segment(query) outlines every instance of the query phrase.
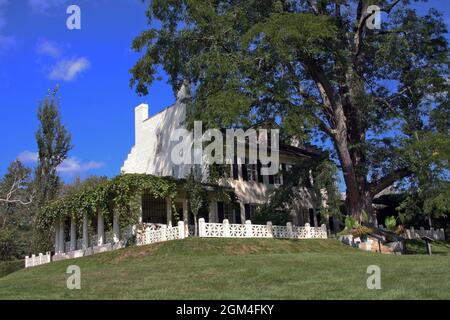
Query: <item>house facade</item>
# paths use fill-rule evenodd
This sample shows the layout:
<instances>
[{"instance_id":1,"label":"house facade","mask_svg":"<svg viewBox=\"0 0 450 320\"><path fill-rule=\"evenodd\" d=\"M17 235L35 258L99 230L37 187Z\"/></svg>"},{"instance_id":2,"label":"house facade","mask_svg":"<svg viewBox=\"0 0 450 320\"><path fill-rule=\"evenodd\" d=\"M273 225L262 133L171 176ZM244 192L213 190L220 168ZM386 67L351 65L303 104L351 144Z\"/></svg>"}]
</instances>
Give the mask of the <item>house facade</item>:
<instances>
[{"instance_id":1,"label":"house facade","mask_svg":"<svg viewBox=\"0 0 450 320\"><path fill-rule=\"evenodd\" d=\"M176 103L149 117L149 105L141 104L135 108L135 143L121 169L122 174L132 173L145 174L183 179L189 174L195 165L189 164L173 164L171 156L177 141L171 141L171 136L174 131L181 128L186 128L186 110L185 97L189 94L184 86L178 92ZM243 223L247 220L251 220L255 213L257 206L268 202L273 191L283 183L283 174L289 174L289 169L299 162L320 156L320 151L310 147L302 147L291 145L279 145L279 152L280 172L275 175L261 175L261 165L255 164L234 164L229 166L230 173L228 177L221 179L220 186L233 191L237 199L237 203L233 204L224 202L217 199L212 191L209 195L209 207L198 214L203 218L208 222L222 222L224 218L233 223ZM171 225L175 222L170 209L171 203L166 199L157 199L145 193L142 197L142 223L158 223ZM301 200L289 209L293 225L303 225L308 222L312 226L319 226L321 222L321 217L310 196L307 188L300 186L294 191L301 194ZM193 224L193 218L188 209L187 197L184 191L180 189L175 204L179 217L183 219L186 225ZM200 171L203 182L207 181L209 170L207 164L195 167Z\"/></svg>"}]
</instances>

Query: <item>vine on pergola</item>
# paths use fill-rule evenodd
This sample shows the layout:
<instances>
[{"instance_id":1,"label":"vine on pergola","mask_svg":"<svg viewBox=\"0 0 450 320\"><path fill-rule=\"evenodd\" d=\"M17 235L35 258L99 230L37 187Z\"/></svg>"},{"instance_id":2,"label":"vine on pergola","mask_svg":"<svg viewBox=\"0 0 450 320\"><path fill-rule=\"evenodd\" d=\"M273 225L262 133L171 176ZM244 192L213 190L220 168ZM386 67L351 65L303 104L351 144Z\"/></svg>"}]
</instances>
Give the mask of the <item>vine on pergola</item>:
<instances>
[{"instance_id":1,"label":"vine on pergola","mask_svg":"<svg viewBox=\"0 0 450 320\"><path fill-rule=\"evenodd\" d=\"M113 213L118 213L122 223L132 224L138 222L139 209L142 194L146 192L158 198L169 198L173 201L177 193L177 182L171 178L165 177L159 177L142 174L127 174L118 176L94 187L87 188L73 195L53 201L42 209L39 214L37 222L38 229L42 231L48 231L54 224L57 219L64 220L70 218L74 218L80 228L84 213L87 213L89 218L96 217L99 212L105 217L105 221L112 221Z\"/></svg>"}]
</instances>

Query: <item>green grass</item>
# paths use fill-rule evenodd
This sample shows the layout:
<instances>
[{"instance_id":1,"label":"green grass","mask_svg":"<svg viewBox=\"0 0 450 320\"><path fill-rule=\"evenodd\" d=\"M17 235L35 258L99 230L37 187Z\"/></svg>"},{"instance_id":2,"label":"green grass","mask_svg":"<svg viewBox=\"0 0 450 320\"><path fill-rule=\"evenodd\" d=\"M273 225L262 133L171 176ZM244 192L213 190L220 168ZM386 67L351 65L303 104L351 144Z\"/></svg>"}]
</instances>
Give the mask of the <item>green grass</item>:
<instances>
[{"instance_id":1,"label":"green grass","mask_svg":"<svg viewBox=\"0 0 450 320\"><path fill-rule=\"evenodd\" d=\"M24 268L24 261L22 260L17 260L13 261L0 261L0 278L4 277L9 274L13 273L19 270Z\"/></svg>"},{"instance_id":2,"label":"green grass","mask_svg":"<svg viewBox=\"0 0 450 320\"><path fill-rule=\"evenodd\" d=\"M406 240L407 242L406 249L407 247L407 254L425 254L426 252L426 242L423 240ZM435 255L443 255L450 256L450 244L439 241L436 241L432 243L432 254Z\"/></svg>"},{"instance_id":3,"label":"green grass","mask_svg":"<svg viewBox=\"0 0 450 320\"><path fill-rule=\"evenodd\" d=\"M450 299L450 279L449 275L450 259L449 255L415 255L397 256L368 253L343 245L335 240L221 239L190 239L140 247L134 247L74 260L67 260L16 272L0 279L0 299L7 299ZM66 289L67 267L74 264L81 268L82 290L70 290ZM382 290L368 290L366 284L368 275L366 271L369 265L377 265L381 267Z\"/></svg>"}]
</instances>

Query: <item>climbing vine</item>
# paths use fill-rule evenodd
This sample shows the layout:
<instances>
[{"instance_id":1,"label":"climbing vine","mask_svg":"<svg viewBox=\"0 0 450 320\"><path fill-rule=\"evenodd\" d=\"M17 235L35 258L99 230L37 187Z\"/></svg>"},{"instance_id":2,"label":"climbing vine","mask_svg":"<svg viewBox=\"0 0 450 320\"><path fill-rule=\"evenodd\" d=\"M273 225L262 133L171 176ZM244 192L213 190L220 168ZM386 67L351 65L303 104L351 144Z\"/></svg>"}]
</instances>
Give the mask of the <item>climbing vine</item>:
<instances>
[{"instance_id":1,"label":"climbing vine","mask_svg":"<svg viewBox=\"0 0 450 320\"><path fill-rule=\"evenodd\" d=\"M118 212L122 226L137 222L138 218L141 201L141 196L144 192L149 193L155 197L164 198L169 198L173 201L177 193L177 182L171 178L154 176L142 174L128 174L121 175L92 187L86 188L75 194L54 201L42 208L39 214L37 222L38 229L42 231L48 231L54 224L57 219L75 218L78 223L82 221L84 213L87 213L89 218L95 218L98 213L102 213L107 223L111 221L114 214Z\"/></svg>"}]
</instances>

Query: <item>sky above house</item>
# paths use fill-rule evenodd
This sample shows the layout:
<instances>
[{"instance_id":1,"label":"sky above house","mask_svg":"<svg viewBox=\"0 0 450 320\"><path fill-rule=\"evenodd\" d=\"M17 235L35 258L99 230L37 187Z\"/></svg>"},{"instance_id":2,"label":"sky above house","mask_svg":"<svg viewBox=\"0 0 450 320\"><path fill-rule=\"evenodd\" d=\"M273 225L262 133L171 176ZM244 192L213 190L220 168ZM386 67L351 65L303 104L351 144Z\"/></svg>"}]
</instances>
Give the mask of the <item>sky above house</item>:
<instances>
[{"instance_id":1,"label":"sky above house","mask_svg":"<svg viewBox=\"0 0 450 320\"><path fill-rule=\"evenodd\" d=\"M36 115L38 104L55 85L59 84L62 120L71 134L74 147L68 158L58 171L66 182L77 176L99 175L114 176L120 173L120 169L134 143L134 107L142 103L149 103L151 115L173 103L175 98L171 87L166 82L167 78L162 71L163 81L155 82L149 89L149 96L139 97L129 85L130 76L129 71L140 56L130 49L132 40L142 31L148 28L145 11L149 1L135 0L0 0L0 148L0 175L4 174L10 162L18 158L31 167L36 161L36 151L35 132L38 126ZM81 9L81 30L68 30L66 23L68 16L66 9L71 4L77 4ZM432 0L425 4L415 5L422 14L432 6L444 13L448 25L450 21L450 0Z\"/></svg>"}]
</instances>

